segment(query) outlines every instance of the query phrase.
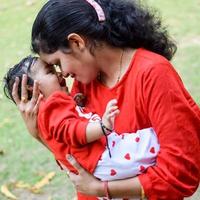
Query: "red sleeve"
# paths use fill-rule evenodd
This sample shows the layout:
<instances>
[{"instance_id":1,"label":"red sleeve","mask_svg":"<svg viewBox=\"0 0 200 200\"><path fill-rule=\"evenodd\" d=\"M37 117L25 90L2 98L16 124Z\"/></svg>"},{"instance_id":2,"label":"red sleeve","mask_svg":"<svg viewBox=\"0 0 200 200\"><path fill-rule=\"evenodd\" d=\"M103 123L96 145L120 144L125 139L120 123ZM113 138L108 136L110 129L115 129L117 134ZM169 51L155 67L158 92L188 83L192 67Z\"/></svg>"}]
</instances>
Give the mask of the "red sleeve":
<instances>
[{"instance_id":1,"label":"red sleeve","mask_svg":"<svg viewBox=\"0 0 200 200\"><path fill-rule=\"evenodd\" d=\"M166 63L152 67L143 74L143 98L149 119L150 123L157 133L160 145L160 151L157 158L156 165L148 168L148 170L143 174L139 176L140 181L143 186L148 199L152 200L156 199L171 200L175 200L183 199L183 197L192 195L198 187L200 179L200 110L191 97L185 89L179 77L170 64L166 60Z\"/></svg>"},{"instance_id":2,"label":"red sleeve","mask_svg":"<svg viewBox=\"0 0 200 200\"><path fill-rule=\"evenodd\" d=\"M41 132L43 132L47 133L47 137L49 136L55 138L55 140L59 142L63 142L67 144L78 145L82 145L86 144L86 135L85 133L88 122L89 121L84 120L83 122L78 115L77 111L75 110L75 106L76 106L74 101L70 96L63 92L56 92L50 96L45 102L39 114L39 121Z\"/></svg>"}]
</instances>

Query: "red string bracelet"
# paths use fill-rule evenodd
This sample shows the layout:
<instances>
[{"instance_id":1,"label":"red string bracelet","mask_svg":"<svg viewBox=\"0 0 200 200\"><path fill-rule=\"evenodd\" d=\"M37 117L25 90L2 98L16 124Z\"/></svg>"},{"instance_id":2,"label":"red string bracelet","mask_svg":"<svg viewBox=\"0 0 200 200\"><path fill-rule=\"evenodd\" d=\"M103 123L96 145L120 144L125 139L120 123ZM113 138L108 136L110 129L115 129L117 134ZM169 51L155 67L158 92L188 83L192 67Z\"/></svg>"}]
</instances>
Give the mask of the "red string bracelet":
<instances>
[{"instance_id":1,"label":"red string bracelet","mask_svg":"<svg viewBox=\"0 0 200 200\"><path fill-rule=\"evenodd\" d=\"M104 192L106 196L109 200L112 199L109 194L108 185L108 181L104 181L103 184L104 182Z\"/></svg>"}]
</instances>

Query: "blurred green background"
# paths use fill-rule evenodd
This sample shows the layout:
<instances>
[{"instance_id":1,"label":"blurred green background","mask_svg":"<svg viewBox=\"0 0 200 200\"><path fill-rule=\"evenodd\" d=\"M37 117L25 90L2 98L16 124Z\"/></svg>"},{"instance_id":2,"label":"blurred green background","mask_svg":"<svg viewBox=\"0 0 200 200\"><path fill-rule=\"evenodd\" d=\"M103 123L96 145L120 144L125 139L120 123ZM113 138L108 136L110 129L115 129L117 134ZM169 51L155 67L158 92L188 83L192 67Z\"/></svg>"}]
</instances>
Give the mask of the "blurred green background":
<instances>
[{"instance_id":1,"label":"blurred green background","mask_svg":"<svg viewBox=\"0 0 200 200\"><path fill-rule=\"evenodd\" d=\"M72 186L65 174L59 170L51 154L35 140L31 138L27 132L22 120L15 106L4 97L2 88L0 91L0 187L5 184L14 183L18 181L22 181L26 183L33 184L40 180L44 174L53 171L57 173L49 185L45 186L40 194L33 194L26 190L20 189L16 189L10 185L12 192L22 200L61 200L66 199L71 200L74 196L74 191ZM146 0L147 4L159 9L163 19L164 24L168 26L170 33L177 42L178 50L172 62L179 73L186 87L199 105L200 103L200 0L166 0ZM0 81L2 82L3 77L8 68L12 66L26 55L30 54L30 41L31 27L34 19L39 9L46 1L42 0L0 0L0 66ZM190 199L200 199L200 197L197 193ZM8 199L0 193L0 199L4 200Z\"/></svg>"}]
</instances>

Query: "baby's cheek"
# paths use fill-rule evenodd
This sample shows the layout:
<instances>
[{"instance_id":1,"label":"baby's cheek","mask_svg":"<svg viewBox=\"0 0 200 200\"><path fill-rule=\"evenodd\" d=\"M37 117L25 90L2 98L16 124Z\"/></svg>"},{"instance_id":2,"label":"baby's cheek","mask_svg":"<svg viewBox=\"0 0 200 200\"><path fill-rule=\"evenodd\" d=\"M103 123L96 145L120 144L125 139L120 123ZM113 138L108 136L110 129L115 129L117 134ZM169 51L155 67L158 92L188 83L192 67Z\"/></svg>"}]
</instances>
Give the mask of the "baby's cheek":
<instances>
[{"instance_id":1,"label":"baby's cheek","mask_svg":"<svg viewBox=\"0 0 200 200\"><path fill-rule=\"evenodd\" d=\"M48 79L47 82L48 88L54 90L59 90L61 87L59 82L57 78L58 77L52 77Z\"/></svg>"},{"instance_id":2,"label":"baby's cheek","mask_svg":"<svg viewBox=\"0 0 200 200\"><path fill-rule=\"evenodd\" d=\"M52 94L53 92L61 90L60 84L59 83L57 77L52 76L48 76L50 77L46 78L39 82L39 88L41 92L46 98Z\"/></svg>"}]
</instances>

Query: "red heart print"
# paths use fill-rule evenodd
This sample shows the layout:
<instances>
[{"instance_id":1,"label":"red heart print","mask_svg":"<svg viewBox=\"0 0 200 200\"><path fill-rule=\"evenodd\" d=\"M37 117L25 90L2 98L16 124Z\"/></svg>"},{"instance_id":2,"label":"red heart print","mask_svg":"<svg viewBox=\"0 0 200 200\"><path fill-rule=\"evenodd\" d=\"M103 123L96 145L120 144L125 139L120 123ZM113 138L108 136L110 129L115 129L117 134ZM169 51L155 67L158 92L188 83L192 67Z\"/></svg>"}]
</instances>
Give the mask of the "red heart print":
<instances>
[{"instance_id":1,"label":"red heart print","mask_svg":"<svg viewBox=\"0 0 200 200\"><path fill-rule=\"evenodd\" d=\"M145 167L141 165L140 168L140 172L143 172L145 169Z\"/></svg>"},{"instance_id":2,"label":"red heart print","mask_svg":"<svg viewBox=\"0 0 200 200\"><path fill-rule=\"evenodd\" d=\"M116 146L115 145L115 141L112 141L112 147Z\"/></svg>"},{"instance_id":3,"label":"red heart print","mask_svg":"<svg viewBox=\"0 0 200 200\"><path fill-rule=\"evenodd\" d=\"M136 142L139 142L140 140L139 136L138 138L137 136L135 139Z\"/></svg>"},{"instance_id":4,"label":"red heart print","mask_svg":"<svg viewBox=\"0 0 200 200\"><path fill-rule=\"evenodd\" d=\"M113 176L114 176L118 173L113 169L111 169L110 175Z\"/></svg>"},{"instance_id":5,"label":"red heart print","mask_svg":"<svg viewBox=\"0 0 200 200\"><path fill-rule=\"evenodd\" d=\"M124 157L125 159L130 160L131 158L129 153L127 153Z\"/></svg>"},{"instance_id":6,"label":"red heart print","mask_svg":"<svg viewBox=\"0 0 200 200\"><path fill-rule=\"evenodd\" d=\"M154 154L155 152L155 148L153 146L150 150L150 152Z\"/></svg>"}]
</instances>

